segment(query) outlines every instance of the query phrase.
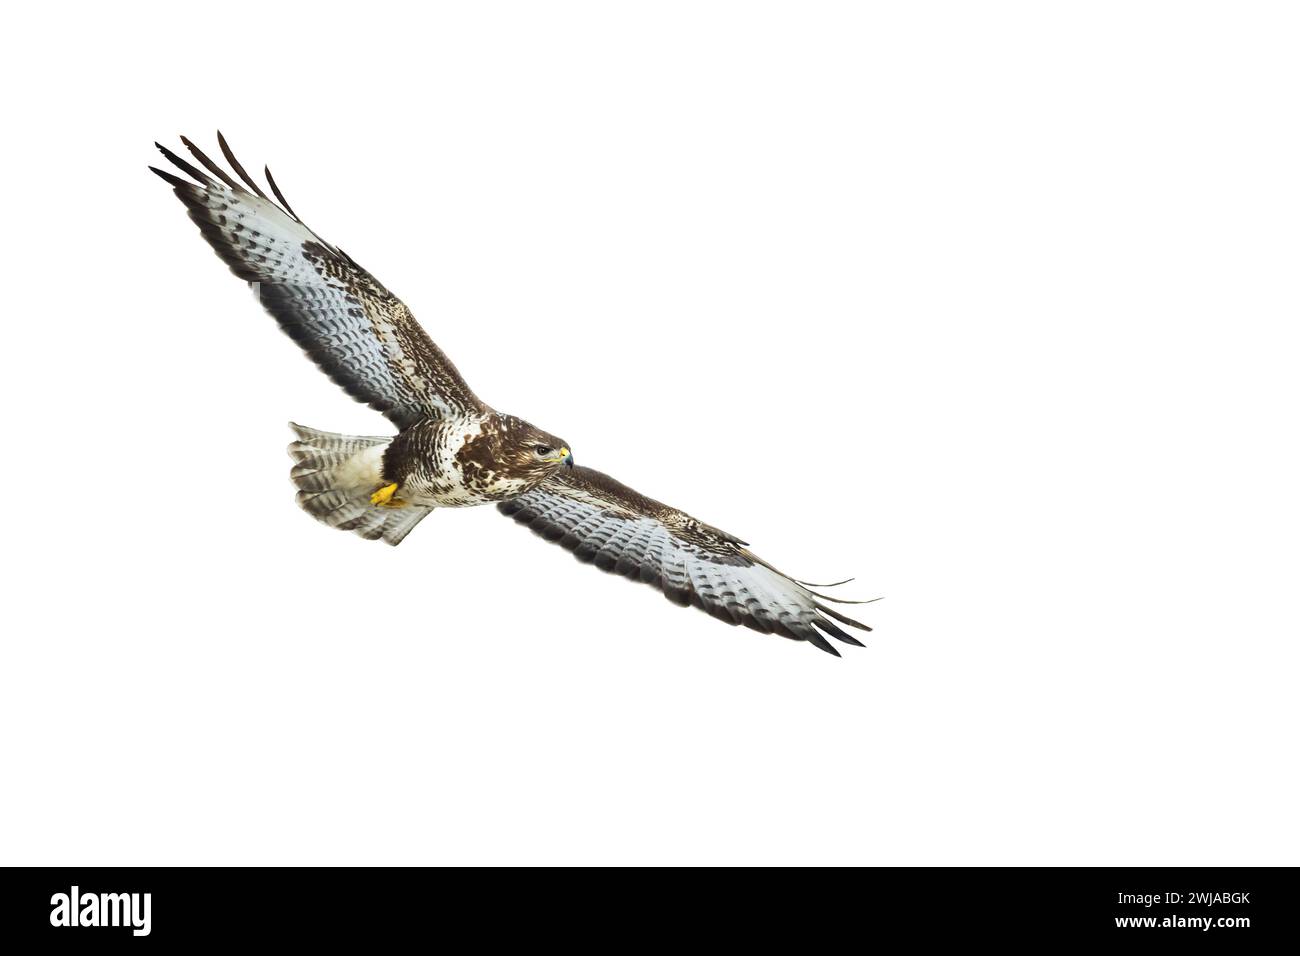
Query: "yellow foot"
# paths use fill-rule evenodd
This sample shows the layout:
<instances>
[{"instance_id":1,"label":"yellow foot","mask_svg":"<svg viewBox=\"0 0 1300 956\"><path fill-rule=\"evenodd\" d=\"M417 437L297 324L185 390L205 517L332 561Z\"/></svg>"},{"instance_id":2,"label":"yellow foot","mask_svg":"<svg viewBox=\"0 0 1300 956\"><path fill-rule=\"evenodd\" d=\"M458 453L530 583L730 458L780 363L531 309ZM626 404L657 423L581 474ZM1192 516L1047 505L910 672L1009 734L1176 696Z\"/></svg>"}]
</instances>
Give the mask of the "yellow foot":
<instances>
[{"instance_id":1,"label":"yellow foot","mask_svg":"<svg viewBox=\"0 0 1300 956\"><path fill-rule=\"evenodd\" d=\"M398 488L398 483L393 483L381 488L370 496L371 505L393 507L401 507L406 503L401 500L393 497Z\"/></svg>"}]
</instances>

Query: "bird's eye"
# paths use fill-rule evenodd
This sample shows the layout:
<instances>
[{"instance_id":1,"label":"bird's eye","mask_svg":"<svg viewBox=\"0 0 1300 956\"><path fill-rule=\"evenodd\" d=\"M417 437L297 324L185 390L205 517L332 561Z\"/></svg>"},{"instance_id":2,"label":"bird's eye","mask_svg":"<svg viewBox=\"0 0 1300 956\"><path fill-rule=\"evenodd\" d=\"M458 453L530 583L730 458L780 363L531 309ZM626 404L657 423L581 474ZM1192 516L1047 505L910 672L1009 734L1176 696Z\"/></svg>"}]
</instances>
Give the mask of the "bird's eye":
<instances>
[{"instance_id":1,"label":"bird's eye","mask_svg":"<svg viewBox=\"0 0 1300 956\"><path fill-rule=\"evenodd\" d=\"M550 455L554 452L551 447L544 445L535 445L535 451L538 456L545 457Z\"/></svg>"}]
</instances>

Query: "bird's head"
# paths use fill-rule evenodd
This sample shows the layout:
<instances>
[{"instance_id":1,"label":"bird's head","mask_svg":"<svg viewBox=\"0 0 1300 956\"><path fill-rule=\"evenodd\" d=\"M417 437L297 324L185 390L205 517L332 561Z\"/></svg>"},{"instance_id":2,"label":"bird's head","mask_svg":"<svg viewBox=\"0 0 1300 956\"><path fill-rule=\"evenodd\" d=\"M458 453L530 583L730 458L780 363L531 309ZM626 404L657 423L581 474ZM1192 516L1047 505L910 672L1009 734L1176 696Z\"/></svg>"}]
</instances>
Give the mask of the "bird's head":
<instances>
[{"instance_id":1,"label":"bird's head","mask_svg":"<svg viewBox=\"0 0 1300 956\"><path fill-rule=\"evenodd\" d=\"M567 443L558 437L519 419L509 419L503 433L501 454L510 461L512 468L540 481L562 468L573 466L573 457Z\"/></svg>"}]
</instances>

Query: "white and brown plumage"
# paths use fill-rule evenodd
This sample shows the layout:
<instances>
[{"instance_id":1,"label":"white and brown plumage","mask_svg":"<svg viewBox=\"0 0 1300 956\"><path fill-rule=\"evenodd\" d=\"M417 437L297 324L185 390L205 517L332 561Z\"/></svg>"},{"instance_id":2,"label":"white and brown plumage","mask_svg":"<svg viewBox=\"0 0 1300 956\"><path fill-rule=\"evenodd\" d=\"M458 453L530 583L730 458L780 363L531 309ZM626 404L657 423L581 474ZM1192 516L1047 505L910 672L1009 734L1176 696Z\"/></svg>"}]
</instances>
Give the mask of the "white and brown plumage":
<instances>
[{"instance_id":1,"label":"white and brown plumage","mask_svg":"<svg viewBox=\"0 0 1300 956\"><path fill-rule=\"evenodd\" d=\"M162 154L189 179L150 167L174 188L210 245L239 277L253 284L267 310L333 381L353 397L384 413L400 431L394 437L362 437L330 433L293 425L297 438L290 446L299 505L323 523L396 545L433 509L495 503L501 511L596 567L654 585L676 604L694 605L725 622L808 642L829 653L838 654L824 635L862 646L835 622L870 631L826 603L851 603L819 594L756 557L743 541L647 497L593 469L575 466L566 442L520 419L496 411L476 397L449 359L424 332L407 307L338 247L323 241L296 216L266 169L273 200L243 169L219 132L217 140L234 176L182 137L199 168L159 145Z\"/></svg>"}]
</instances>

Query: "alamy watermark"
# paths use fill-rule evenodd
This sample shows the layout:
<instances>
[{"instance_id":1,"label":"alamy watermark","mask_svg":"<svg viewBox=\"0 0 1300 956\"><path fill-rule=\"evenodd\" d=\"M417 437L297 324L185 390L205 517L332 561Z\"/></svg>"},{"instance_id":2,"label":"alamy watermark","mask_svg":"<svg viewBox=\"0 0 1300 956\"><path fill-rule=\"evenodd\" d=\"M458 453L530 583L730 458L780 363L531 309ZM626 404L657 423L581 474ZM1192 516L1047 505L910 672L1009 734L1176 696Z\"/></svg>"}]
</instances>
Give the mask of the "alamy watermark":
<instances>
[{"instance_id":1,"label":"alamy watermark","mask_svg":"<svg viewBox=\"0 0 1300 956\"><path fill-rule=\"evenodd\" d=\"M56 927L131 927L134 936L148 936L151 928L151 893L81 893L78 886L73 885L69 893L56 893L51 898L50 924Z\"/></svg>"}]
</instances>

